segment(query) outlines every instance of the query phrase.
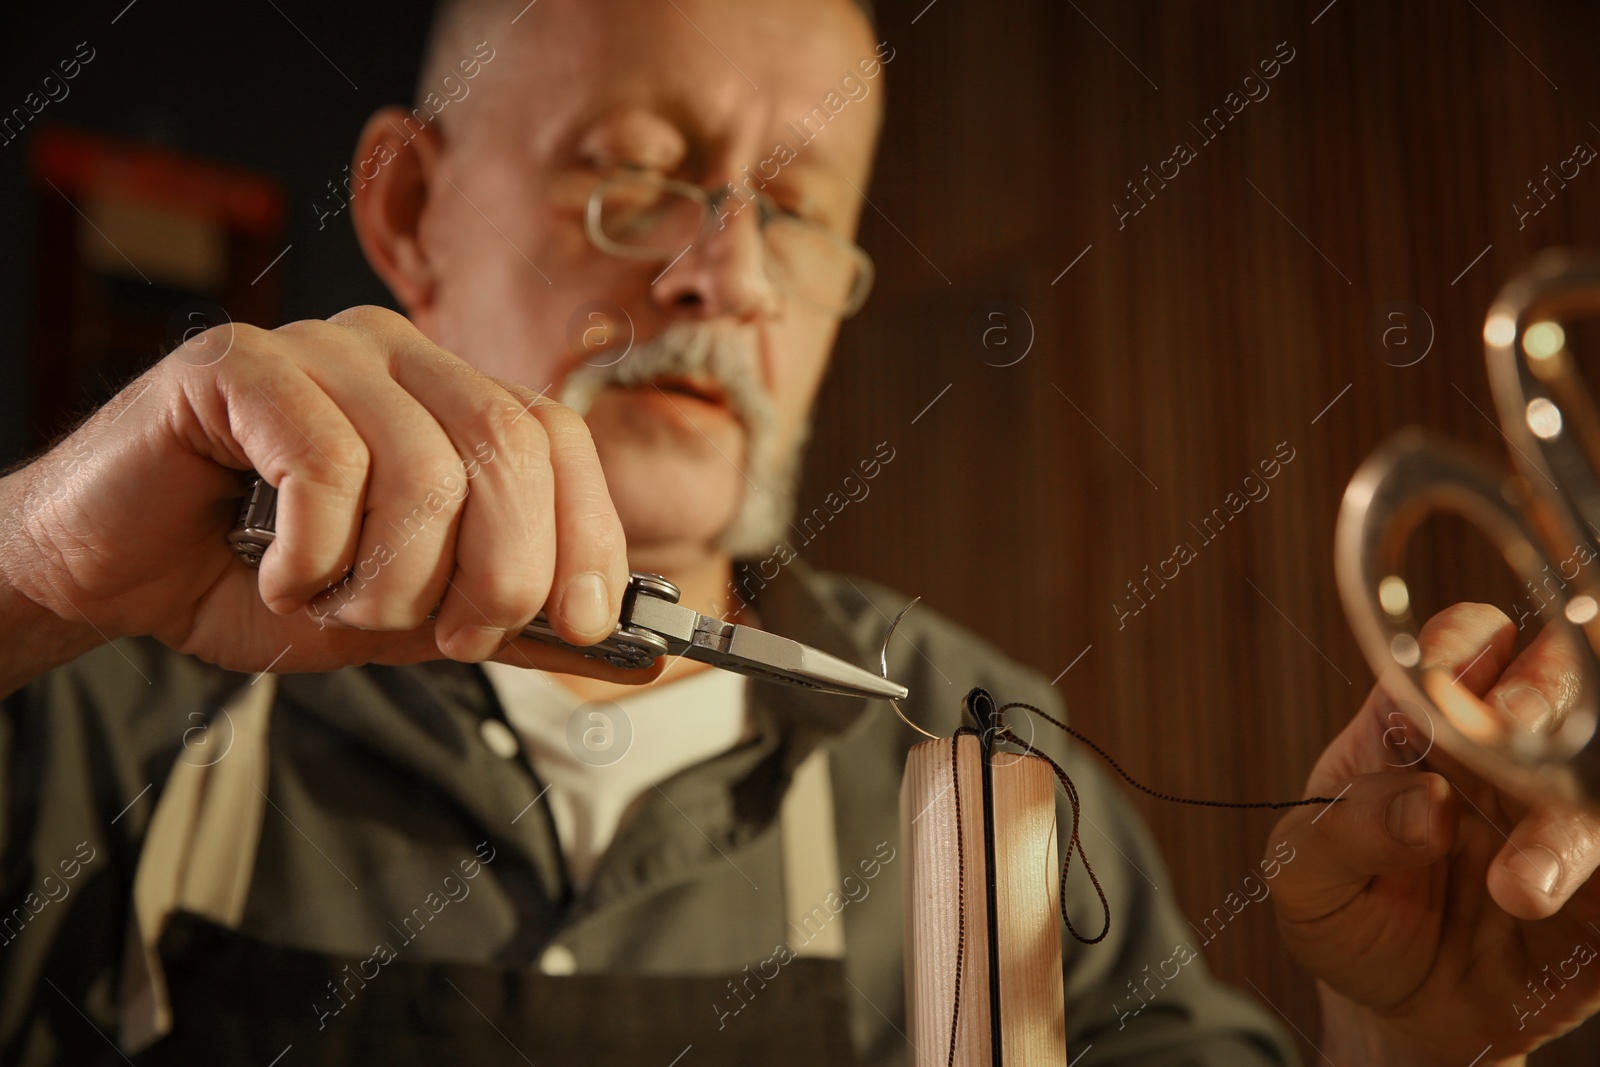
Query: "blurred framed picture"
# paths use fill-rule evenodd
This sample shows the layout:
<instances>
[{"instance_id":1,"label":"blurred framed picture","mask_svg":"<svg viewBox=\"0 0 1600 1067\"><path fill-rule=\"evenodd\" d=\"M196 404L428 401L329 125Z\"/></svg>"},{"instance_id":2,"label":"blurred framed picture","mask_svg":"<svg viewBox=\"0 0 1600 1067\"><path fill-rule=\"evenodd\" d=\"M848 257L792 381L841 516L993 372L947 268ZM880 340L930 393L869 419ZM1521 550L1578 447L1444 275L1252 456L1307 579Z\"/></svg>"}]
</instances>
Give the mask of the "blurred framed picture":
<instances>
[{"instance_id":1,"label":"blurred framed picture","mask_svg":"<svg viewBox=\"0 0 1600 1067\"><path fill-rule=\"evenodd\" d=\"M164 149L58 126L39 130L29 144L29 168L38 224L34 239L35 283L30 352L30 422L39 444L53 438L191 335L228 321L275 322L281 300L277 276L269 269L284 252L285 196L274 178Z\"/></svg>"}]
</instances>

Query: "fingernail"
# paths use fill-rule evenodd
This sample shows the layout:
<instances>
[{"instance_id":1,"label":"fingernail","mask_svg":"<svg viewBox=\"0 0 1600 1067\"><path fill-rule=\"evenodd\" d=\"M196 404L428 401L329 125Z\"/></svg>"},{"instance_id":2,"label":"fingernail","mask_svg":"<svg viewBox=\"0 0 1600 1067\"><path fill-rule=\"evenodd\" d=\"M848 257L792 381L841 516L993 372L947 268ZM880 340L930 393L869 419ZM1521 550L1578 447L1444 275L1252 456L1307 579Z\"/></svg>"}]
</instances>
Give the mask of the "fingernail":
<instances>
[{"instance_id":1,"label":"fingernail","mask_svg":"<svg viewBox=\"0 0 1600 1067\"><path fill-rule=\"evenodd\" d=\"M1519 686L1496 695L1496 700L1503 712L1514 722L1531 731L1541 730L1554 719L1554 709L1543 693L1529 686Z\"/></svg>"},{"instance_id":2,"label":"fingernail","mask_svg":"<svg viewBox=\"0 0 1600 1067\"><path fill-rule=\"evenodd\" d=\"M597 572L586 572L573 578L564 590L557 609L562 619L575 631L585 636L600 637L610 631L612 622L609 596L603 577Z\"/></svg>"},{"instance_id":3,"label":"fingernail","mask_svg":"<svg viewBox=\"0 0 1600 1067\"><path fill-rule=\"evenodd\" d=\"M1415 786L1394 797L1388 806L1385 819L1387 831L1395 841L1407 847L1419 847L1427 844L1429 823L1429 788L1426 784Z\"/></svg>"},{"instance_id":4,"label":"fingernail","mask_svg":"<svg viewBox=\"0 0 1600 1067\"><path fill-rule=\"evenodd\" d=\"M475 662L492 656L505 641L506 632L498 627L479 625L475 625L462 628L451 635L447 643L452 647L450 653L453 657Z\"/></svg>"},{"instance_id":5,"label":"fingernail","mask_svg":"<svg viewBox=\"0 0 1600 1067\"><path fill-rule=\"evenodd\" d=\"M1561 875L1561 862L1553 851L1542 845L1532 845L1518 850L1516 855L1508 861L1507 867L1514 875L1541 894L1548 896L1552 894Z\"/></svg>"}]
</instances>

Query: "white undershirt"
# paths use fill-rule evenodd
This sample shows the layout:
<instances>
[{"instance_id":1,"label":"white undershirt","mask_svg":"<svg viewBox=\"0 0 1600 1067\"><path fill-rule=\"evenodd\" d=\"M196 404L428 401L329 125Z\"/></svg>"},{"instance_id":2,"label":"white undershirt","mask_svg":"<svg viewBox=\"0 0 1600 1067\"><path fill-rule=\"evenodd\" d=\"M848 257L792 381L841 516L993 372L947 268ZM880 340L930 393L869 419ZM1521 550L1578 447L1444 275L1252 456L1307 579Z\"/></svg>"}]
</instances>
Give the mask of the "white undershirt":
<instances>
[{"instance_id":1,"label":"white undershirt","mask_svg":"<svg viewBox=\"0 0 1600 1067\"><path fill-rule=\"evenodd\" d=\"M731 749L745 737L747 726L746 679L721 669L706 669L686 678L655 683L619 700L586 703L549 673L486 661L482 665L537 774L549 786L546 796L570 875L577 887L586 887L630 806L644 793L681 771Z\"/></svg>"}]
</instances>

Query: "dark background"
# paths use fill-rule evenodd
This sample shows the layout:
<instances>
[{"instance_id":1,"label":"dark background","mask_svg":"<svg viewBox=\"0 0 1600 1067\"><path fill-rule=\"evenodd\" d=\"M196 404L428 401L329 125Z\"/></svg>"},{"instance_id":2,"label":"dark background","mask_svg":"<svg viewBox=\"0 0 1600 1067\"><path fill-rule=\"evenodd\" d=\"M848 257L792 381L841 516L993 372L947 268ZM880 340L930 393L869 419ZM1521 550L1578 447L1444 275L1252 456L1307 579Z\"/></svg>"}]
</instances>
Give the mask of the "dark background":
<instances>
[{"instance_id":1,"label":"dark background","mask_svg":"<svg viewBox=\"0 0 1600 1067\"><path fill-rule=\"evenodd\" d=\"M1538 249L1600 239L1600 172L1592 164L1521 230L1511 203L1582 140L1600 148L1600 9L1591 3L1313 1L1226 4L919 0L879 4L880 33L898 52L886 75L890 118L861 238L880 270L868 308L846 326L822 400L801 509L814 507L885 440L897 458L804 552L815 563L872 576L922 597L1058 682L1078 723L1146 781L1173 793L1231 800L1296 797L1316 755L1360 704L1371 679L1338 607L1329 560L1341 489L1362 458L1397 426L1418 422L1503 456L1482 366L1481 321L1496 287ZM346 215L319 233L312 204L348 161L359 125L377 104L408 99L427 15L424 2L348 4L118 0L28 7L5 16L0 107L11 107L83 39L99 54L40 120L128 136L275 175L288 193L287 254L276 266L287 321L387 298L360 258ZM37 205L22 141L0 148L0 460L17 459L51 431L28 406ZM1163 806L1136 796L1161 841L1171 872L1150 871L1197 922L1254 871L1272 816ZM1207 949L1221 976L1256 988L1307 1037L1318 1035L1314 993L1275 939L1269 904L1250 906ZM1295 451L1264 500L1250 505L1139 614L1118 622L1128 589L1284 442ZM1510 603L1511 589L1460 531L1442 526L1418 555L1419 589ZM1295 51L1269 88L1203 148L1191 128L1282 43ZM1182 138L1199 154L1120 230L1112 206ZM1590 1026L1534 1059L1541 1064L1595 1063L1600 1033ZM1374 339L1398 300L1411 305L1388 349ZM1085 843L1100 864L1121 860L1091 828Z\"/></svg>"}]
</instances>

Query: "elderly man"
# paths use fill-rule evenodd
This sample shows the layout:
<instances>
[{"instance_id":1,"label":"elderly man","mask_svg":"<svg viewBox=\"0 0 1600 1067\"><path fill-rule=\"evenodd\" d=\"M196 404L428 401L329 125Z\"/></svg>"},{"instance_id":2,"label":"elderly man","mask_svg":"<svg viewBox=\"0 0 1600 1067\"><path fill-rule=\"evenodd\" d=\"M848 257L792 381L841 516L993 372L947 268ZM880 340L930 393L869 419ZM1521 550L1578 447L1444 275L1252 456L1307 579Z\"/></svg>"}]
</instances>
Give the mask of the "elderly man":
<instances>
[{"instance_id":1,"label":"elderly man","mask_svg":"<svg viewBox=\"0 0 1600 1067\"><path fill-rule=\"evenodd\" d=\"M905 1063L898 782L911 734L882 703L808 692L678 662L636 675L518 635L540 610L568 643L593 644L615 628L630 567L666 575L698 611L771 629L864 665L905 598L771 553L787 522L810 409L839 323L866 297L872 264L853 242L895 49L850 0L456 1L438 17L415 108L379 111L355 147L351 214L365 254L407 315L366 308L268 331L237 325L189 339L42 457L0 481L0 667L4 673L0 1058L9 1063L366 1063ZM1523 985L1588 941L1596 827L1568 812L1514 809L1483 784L1385 765L1388 707L1375 695L1316 767L1310 788L1343 800L1284 819L1264 860L1286 939L1323 984L1325 1053L1341 1063L1509 1063L1594 1010L1600 966L1529 1002ZM1094 767L1068 759L1086 809L1129 862L1101 864L1113 918L1106 941L1065 951L1067 1040L1087 1063L1286 1063L1293 1055L1272 1015L1207 976L1190 926L1146 876L1162 869L1147 833ZM947 734L971 685L1060 713L1052 688L952 624L914 612L890 660L914 718ZM1508 662L1508 623L1483 609L1460 608L1432 624L1425 647L1487 694ZM226 542L250 468L278 489L277 538L254 572ZM1092 887L1072 876L1067 907L1097 916ZM1542 683L1532 661L1511 666L1502 690ZM861 460L864 477L895 458L889 444Z\"/></svg>"}]
</instances>

